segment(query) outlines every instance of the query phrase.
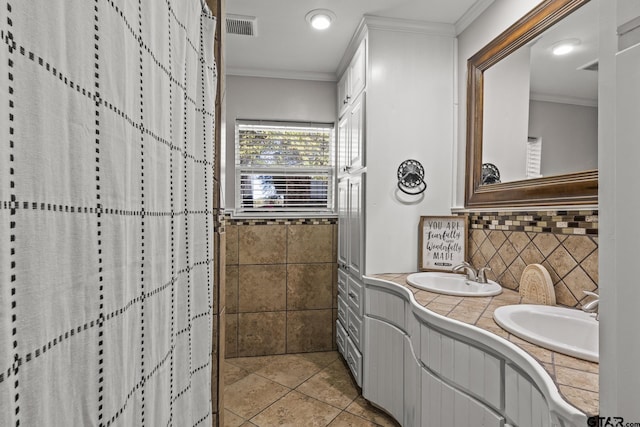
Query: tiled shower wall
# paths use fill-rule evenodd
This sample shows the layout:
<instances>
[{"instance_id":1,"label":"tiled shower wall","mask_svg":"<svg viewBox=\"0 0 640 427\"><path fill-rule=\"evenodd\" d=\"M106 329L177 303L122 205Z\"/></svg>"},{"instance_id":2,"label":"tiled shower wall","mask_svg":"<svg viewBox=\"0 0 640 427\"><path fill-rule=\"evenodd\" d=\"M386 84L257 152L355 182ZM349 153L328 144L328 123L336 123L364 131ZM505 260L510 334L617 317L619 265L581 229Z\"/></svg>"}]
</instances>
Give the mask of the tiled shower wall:
<instances>
[{"instance_id":1,"label":"tiled shower wall","mask_svg":"<svg viewBox=\"0 0 640 427\"><path fill-rule=\"evenodd\" d=\"M337 225L335 219L260 220L231 219L227 217L226 224L226 358L306 352L335 350L335 335L334 330L337 308L335 284L337 280Z\"/></svg>"},{"instance_id":2,"label":"tiled shower wall","mask_svg":"<svg viewBox=\"0 0 640 427\"><path fill-rule=\"evenodd\" d=\"M526 266L534 263L541 264L548 270L554 285L557 304L575 307L586 298L582 291L598 291L598 211L582 211L501 212L468 213L469 225L468 258L474 267L490 266L492 270L487 276L507 288L518 290L521 274Z\"/></svg>"}]
</instances>

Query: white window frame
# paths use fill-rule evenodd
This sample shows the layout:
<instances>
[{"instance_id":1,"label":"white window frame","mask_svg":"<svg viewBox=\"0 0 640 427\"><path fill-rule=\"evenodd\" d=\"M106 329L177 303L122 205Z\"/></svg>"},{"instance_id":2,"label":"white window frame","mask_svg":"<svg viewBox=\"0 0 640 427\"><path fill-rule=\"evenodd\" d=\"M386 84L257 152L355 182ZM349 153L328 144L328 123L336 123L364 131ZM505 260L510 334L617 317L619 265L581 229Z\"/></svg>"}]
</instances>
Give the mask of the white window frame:
<instances>
[{"instance_id":1,"label":"white window frame","mask_svg":"<svg viewBox=\"0 0 640 427\"><path fill-rule=\"evenodd\" d=\"M235 125L235 150L234 157L235 179L235 193L234 216L279 217L314 217L321 216L326 217L335 215L335 183L336 179L335 164L335 123L280 121L250 120L237 119ZM328 166L294 166L276 165L272 166L258 165L250 165L244 166L240 164L240 133L243 126L255 126L259 128L278 128L325 129L329 130L330 142L329 140ZM243 177L249 175L261 175L287 177L302 177L325 176L327 180L326 189L326 203L321 207L317 206L305 207L304 205L291 207L292 206L249 207L243 205L243 196L242 191Z\"/></svg>"}]
</instances>

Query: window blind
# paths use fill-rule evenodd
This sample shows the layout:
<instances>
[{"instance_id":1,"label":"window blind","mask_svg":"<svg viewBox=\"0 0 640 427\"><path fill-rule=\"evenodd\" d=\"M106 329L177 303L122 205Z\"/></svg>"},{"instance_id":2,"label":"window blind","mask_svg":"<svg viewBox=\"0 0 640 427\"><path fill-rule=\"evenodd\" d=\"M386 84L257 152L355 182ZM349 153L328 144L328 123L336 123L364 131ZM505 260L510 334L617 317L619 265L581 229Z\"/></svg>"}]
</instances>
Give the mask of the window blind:
<instances>
[{"instance_id":1,"label":"window blind","mask_svg":"<svg viewBox=\"0 0 640 427\"><path fill-rule=\"evenodd\" d=\"M526 159L526 179L543 177L540 173L541 167L541 157L542 139L534 137L529 137L527 142Z\"/></svg>"},{"instance_id":2,"label":"window blind","mask_svg":"<svg viewBox=\"0 0 640 427\"><path fill-rule=\"evenodd\" d=\"M280 212L284 213L301 212L333 212L334 152L333 124L309 123L236 121L236 212Z\"/></svg>"}]
</instances>

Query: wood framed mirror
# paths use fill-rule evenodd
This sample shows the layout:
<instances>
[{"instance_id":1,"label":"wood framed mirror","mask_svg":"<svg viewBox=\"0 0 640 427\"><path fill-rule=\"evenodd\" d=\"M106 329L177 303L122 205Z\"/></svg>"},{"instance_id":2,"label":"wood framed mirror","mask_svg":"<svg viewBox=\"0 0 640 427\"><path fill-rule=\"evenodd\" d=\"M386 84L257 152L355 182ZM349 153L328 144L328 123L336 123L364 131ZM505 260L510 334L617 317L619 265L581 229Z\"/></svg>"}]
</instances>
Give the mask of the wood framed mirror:
<instances>
[{"instance_id":1,"label":"wood framed mirror","mask_svg":"<svg viewBox=\"0 0 640 427\"><path fill-rule=\"evenodd\" d=\"M594 168L536 178L514 180L509 182L483 183L483 145L488 141L483 141L485 112L485 72L524 46L531 46L543 37L543 33L588 3L590 0L545 0L483 48L468 60L467 93L467 131L465 201L465 208L513 207L524 206L539 207L592 205L598 203L598 183L597 156ZM597 97L597 72L595 76ZM597 155L597 130L596 132L596 157Z\"/></svg>"}]
</instances>

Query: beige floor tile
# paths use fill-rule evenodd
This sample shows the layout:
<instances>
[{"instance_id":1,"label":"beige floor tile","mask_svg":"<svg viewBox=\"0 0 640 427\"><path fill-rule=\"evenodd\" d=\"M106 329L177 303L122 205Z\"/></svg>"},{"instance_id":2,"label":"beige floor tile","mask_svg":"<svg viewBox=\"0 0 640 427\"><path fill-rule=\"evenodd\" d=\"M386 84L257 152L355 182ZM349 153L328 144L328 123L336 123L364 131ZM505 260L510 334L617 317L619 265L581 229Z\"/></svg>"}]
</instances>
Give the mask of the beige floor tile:
<instances>
[{"instance_id":1,"label":"beige floor tile","mask_svg":"<svg viewBox=\"0 0 640 427\"><path fill-rule=\"evenodd\" d=\"M296 390L300 392L326 403L344 410L359 394L358 390L342 360L336 360L330 365L300 385Z\"/></svg>"},{"instance_id":2,"label":"beige floor tile","mask_svg":"<svg viewBox=\"0 0 640 427\"><path fill-rule=\"evenodd\" d=\"M300 427L326 427L340 412L340 410L296 391L293 391L288 394L250 420L259 427L281 426Z\"/></svg>"},{"instance_id":3,"label":"beige floor tile","mask_svg":"<svg viewBox=\"0 0 640 427\"><path fill-rule=\"evenodd\" d=\"M254 372L255 373L285 386L292 388L296 387L321 370L322 368L313 362L309 360L294 354L283 355L273 359L269 364Z\"/></svg>"},{"instance_id":4,"label":"beige floor tile","mask_svg":"<svg viewBox=\"0 0 640 427\"><path fill-rule=\"evenodd\" d=\"M318 365L319 367L323 368L327 366L339 358L339 353L336 351L331 351L327 352L300 353L298 355L303 358L307 359Z\"/></svg>"},{"instance_id":5,"label":"beige floor tile","mask_svg":"<svg viewBox=\"0 0 640 427\"><path fill-rule=\"evenodd\" d=\"M224 372L225 384L226 386L230 385L243 378L250 374L250 372L233 364L229 363L224 363Z\"/></svg>"},{"instance_id":6,"label":"beige floor tile","mask_svg":"<svg viewBox=\"0 0 640 427\"><path fill-rule=\"evenodd\" d=\"M227 409L225 409L224 412L224 427L239 427L245 423L245 419L244 419L236 414L235 414Z\"/></svg>"},{"instance_id":7,"label":"beige floor tile","mask_svg":"<svg viewBox=\"0 0 640 427\"><path fill-rule=\"evenodd\" d=\"M350 413L366 419L374 423L384 427L396 427L400 425L390 416L369 404L364 398L360 396L353 401L347 408L346 411Z\"/></svg>"},{"instance_id":8,"label":"beige floor tile","mask_svg":"<svg viewBox=\"0 0 640 427\"><path fill-rule=\"evenodd\" d=\"M263 410L290 391L290 389L272 381L254 374L251 374L225 388L225 408L246 419L249 419Z\"/></svg>"},{"instance_id":9,"label":"beige floor tile","mask_svg":"<svg viewBox=\"0 0 640 427\"><path fill-rule=\"evenodd\" d=\"M329 427L376 427L377 424L347 412L341 412L329 425Z\"/></svg>"},{"instance_id":10,"label":"beige floor tile","mask_svg":"<svg viewBox=\"0 0 640 427\"><path fill-rule=\"evenodd\" d=\"M247 357L229 358L225 359L225 364L231 364L235 366L243 369L250 372L254 372L266 366L274 360L273 357L275 356L256 356L252 357Z\"/></svg>"}]
</instances>

